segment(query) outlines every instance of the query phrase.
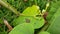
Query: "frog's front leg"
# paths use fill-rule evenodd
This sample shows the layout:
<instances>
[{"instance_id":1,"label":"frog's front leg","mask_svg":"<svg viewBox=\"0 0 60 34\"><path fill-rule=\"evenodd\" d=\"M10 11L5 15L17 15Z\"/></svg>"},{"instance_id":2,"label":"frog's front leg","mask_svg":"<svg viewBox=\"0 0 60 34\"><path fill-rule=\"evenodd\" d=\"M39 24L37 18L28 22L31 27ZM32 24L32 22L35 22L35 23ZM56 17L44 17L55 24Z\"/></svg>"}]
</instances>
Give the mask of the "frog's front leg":
<instances>
[{"instance_id":1,"label":"frog's front leg","mask_svg":"<svg viewBox=\"0 0 60 34\"><path fill-rule=\"evenodd\" d=\"M41 19L41 17L37 17L35 14L34 18L37 19Z\"/></svg>"}]
</instances>

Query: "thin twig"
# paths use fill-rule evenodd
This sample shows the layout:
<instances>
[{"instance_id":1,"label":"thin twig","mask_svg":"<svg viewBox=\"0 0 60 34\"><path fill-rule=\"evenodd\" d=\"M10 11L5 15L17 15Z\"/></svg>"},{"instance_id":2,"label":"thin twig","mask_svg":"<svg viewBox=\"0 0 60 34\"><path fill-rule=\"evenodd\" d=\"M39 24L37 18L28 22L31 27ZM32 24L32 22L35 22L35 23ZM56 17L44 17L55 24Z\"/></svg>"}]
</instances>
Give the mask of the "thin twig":
<instances>
[{"instance_id":1,"label":"thin twig","mask_svg":"<svg viewBox=\"0 0 60 34\"><path fill-rule=\"evenodd\" d=\"M8 28L8 32L12 30L12 26L8 23L8 21L4 19L4 23L7 27Z\"/></svg>"}]
</instances>

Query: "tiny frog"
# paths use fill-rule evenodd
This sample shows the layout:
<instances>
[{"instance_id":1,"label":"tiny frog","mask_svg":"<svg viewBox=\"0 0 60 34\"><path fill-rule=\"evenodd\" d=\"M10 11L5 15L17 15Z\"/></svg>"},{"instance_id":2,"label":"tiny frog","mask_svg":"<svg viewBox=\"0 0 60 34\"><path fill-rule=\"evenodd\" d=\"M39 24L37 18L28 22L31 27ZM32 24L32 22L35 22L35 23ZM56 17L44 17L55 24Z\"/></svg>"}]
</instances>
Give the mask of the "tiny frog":
<instances>
[{"instance_id":1,"label":"tiny frog","mask_svg":"<svg viewBox=\"0 0 60 34\"><path fill-rule=\"evenodd\" d=\"M22 14L24 14L26 16L34 16L34 17L40 13L39 6L34 5L30 7L29 7L24 10Z\"/></svg>"}]
</instances>

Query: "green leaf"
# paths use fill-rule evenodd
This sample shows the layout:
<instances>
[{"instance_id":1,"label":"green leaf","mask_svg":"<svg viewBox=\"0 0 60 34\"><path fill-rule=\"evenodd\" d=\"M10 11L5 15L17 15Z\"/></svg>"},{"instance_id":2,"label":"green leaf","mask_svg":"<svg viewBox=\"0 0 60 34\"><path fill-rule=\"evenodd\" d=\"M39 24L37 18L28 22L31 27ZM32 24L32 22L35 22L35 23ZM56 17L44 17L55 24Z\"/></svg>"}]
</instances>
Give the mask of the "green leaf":
<instances>
[{"instance_id":1,"label":"green leaf","mask_svg":"<svg viewBox=\"0 0 60 34\"><path fill-rule=\"evenodd\" d=\"M33 7L29 7L24 10L22 14L24 14L26 16L35 16L39 14L40 12L39 11L39 7L35 5L31 6Z\"/></svg>"},{"instance_id":2,"label":"green leaf","mask_svg":"<svg viewBox=\"0 0 60 34\"><path fill-rule=\"evenodd\" d=\"M31 23L34 27L35 29L40 28L44 25L44 21L43 17L40 17L40 19L37 19L33 17L29 16L21 16L19 17L12 22L14 26L19 25L17 24L27 23Z\"/></svg>"},{"instance_id":3,"label":"green leaf","mask_svg":"<svg viewBox=\"0 0 60 34\"><path fill-rule=\"evenodd\" d=\"M34 34L34 26L33 28L32 24L28 23L22 23L24 24L20 24L15 27L9 34Z\"/></svg>"},{"instance_id":4,"label":"green leaf","mask_svg":"<svg viewBox=\"0 0 60 34\"><path fill-rule=\"evenodd\" d=\"M39 34L50 34L50 33L46 31L43 31L39 32Z\"/></svg>"},{"instance_id":5,"label":"green leaf","mask_svg":"<svg viewBox=\"0 0 60 34\"><path fill-rule=\"evenodd\" d=\"M48 14L47 19L49 22L53 16L57 11L60 7L60 1L57 2L51 2L51 6L49 7L51 7Z\"/></svg>"},{"instance_id":6,"label":"green leaf","mask_svg":"<svg viewBox=\"0 0 60 34\"><path fill-rule=\"evenodd\" d=\"M60 34L60 16L56 18L51 24L47 31L51 33L52 34Z\"/></svg>"},{"instance_id":7,"label":"green leaf","mask_svg":"<svg viewBox=\"0 0 60 34\"><path fill-rule=\"evenodd\" d=\"M50 22L52 23L50 25L49 28L46 30L52 34L60 34L60 8L59 8L52 18Z\"/></svg>"}]
</instances>

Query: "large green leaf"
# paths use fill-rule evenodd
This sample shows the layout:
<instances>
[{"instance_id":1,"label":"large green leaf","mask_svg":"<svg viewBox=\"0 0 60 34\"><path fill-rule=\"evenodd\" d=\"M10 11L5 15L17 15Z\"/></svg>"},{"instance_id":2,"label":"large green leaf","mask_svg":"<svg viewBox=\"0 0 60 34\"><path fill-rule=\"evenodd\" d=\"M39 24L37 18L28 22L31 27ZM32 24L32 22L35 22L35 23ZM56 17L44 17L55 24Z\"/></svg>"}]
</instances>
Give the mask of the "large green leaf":
<instances>
[{"instance_id":1,"label":"large green leaf","mask_svg":"<svg viewBox=\"0 0 60 34\"><path fill-rule=\"evenodd\" d=\"M24 14L26 16L35 16L39 14L40 12L39 11L39 7L35 5L31 6L33 7L29 7L24 10L22 14Z\"/></svg>"},{"instance_id":2,"label":"large green leaf","mask_svg":"<svg viewBox=\"0 0 60 34\"><path fill-rule=\"evenodd\" d=\"M44 21L43 17L40 17L40 19L37 19L33 17L27 16L21 16L19 17L13 21L13 25L15 26L19 24L25 23L29 23L33 24L33 25L35 29L42 27L44 25Z\"/></svg>"},{"instance_id":3,"label":"large green leaf","mask_svg":"<svg viewBox=\"0 0 60 34\"><path fill-rule=\"evenodd\" d=\"M51 33L52 34L60 34L60 16L56 18L50 26L47 31Z\"/></svg>"},{"instance_id":4,"label":"large green leaf","mask_svg":"<svg viewBox=\"0 0 60 34\"><path fill-rule=\"evenodd\" d=\"M20 24L15 27L9 34L34 34L34 26L33 28L32 24L28 23L22 23L24 24Z\"/></svg>"},{"instance_id":5,"label":"large green leaf","mask_svg":"<svg viewBox=\"0 0 60 34\"><path fill-rule=\"evenodd\" d=\"M51 19L55 13L55 11L56 13L60 6L60 1L57 2L51 2L51 6L49 7L51 7L48 14L47 19L49 22Z\"/></svg>"},{"instance_id":6,"label":"large green leaf","mask_svg":"<svg viewBox=\"0 0 60 34\"><path fill-rule=\"evenodd\" d=\"M50 33L46 31L42 31L37 34L50 34Z\"/></svg>"},{"instance_id":7,"label":"large green leaf","mask_svg":"<svg viewBox=\"0 0 60 34\"><path fill-rule=\"evenodd\" d=\"M49 28L46 30L52 34L60 34L60 8L59 8L52 18L50 22L52 23L50 25Z\"/></svg>"}]
</instances>

